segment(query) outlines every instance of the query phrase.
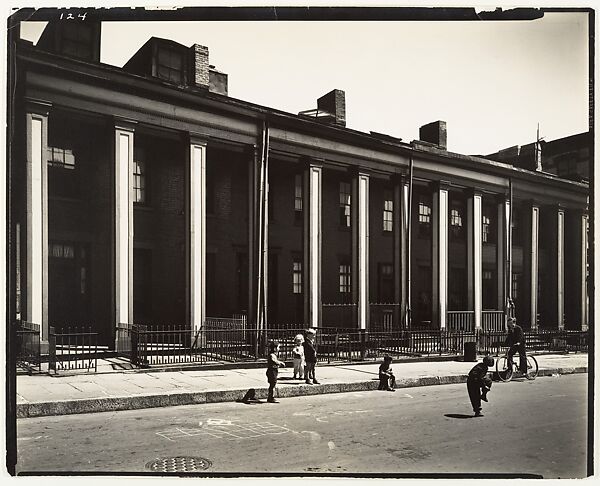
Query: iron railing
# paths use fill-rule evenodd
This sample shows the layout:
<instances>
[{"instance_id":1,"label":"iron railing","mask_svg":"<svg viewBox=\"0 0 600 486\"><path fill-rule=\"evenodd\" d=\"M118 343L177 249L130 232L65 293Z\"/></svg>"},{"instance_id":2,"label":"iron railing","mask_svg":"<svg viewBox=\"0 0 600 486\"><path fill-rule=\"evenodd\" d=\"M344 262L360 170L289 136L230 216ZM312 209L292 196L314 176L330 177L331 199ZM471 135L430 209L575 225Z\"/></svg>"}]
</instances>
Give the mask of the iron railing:
<instances>
[{"instance_id":1,"label":"iron railing","mask_svg":"<svg viewBox=\"0 0 600 486\"><path fill-rule=\"evenodd\" d=\"M397 303L370 303L369 306L370 319L369 324L370 329L379 331L388 332L396 331L400 330L400 321L401 305Z\"/></svg>"},{"instance_id":2,"label":"iron railing","mask_svg":"<svg viewBox=\"0 0 600 486\"><path fill-rule=\"evenodd\" d=\"M482 319L481 326L483 330L490 331L505 331L505 315L503 311L482 311Z\"/></svg>"},{"instance_id":3,"label":"iron railing","mask_svg":"<svg viewBox=\"0 0 600 486\"><path fill-rule=\"evenodd\" d=\"M452 331L460 331L464 332L473 331L475 328L475 321L474 317L475 315L474 311L447 311L446 316L446 322L447 330Z\"/></svg>"},{"instance_id":4,"label":"iron railing","mask_svg":"<svg viewBox=\"0 0 600 486\"><path fill-rule=\"evenodd\" d=\"M525 336L526 348L528 352L584 352L588 351L588 332L575 330L547 330L542 329L538 330L525 331ZM488 331L481 329L477 335L477 348L480 353L489 353L497 356L505 353L508 348L505 344L507 333L503 331Z\"/></svg>"},{"instance_id":5,"label":"iron railing","mask_svg":"<svg viewBox=\"0 0 600 486\"><path fill-rule=\"evenodd\" d=\"M16 365L30 373L34 371L41 372L41 355L40 332L40 326L34 323L23 321L15 321L16 331Z\"/></svg>"},{"instance_id":6,"label":"iron railing","mask_svg":"<svg viewBox=\"0 0 600 486\"><path fill-rule=\"evenodd\" d=\"M92 332L91 327L69 327L62 329L60 333L56 333L55 327L49 326L49 371L57 372L67 370L76 370L97 371L98 343L98 332Z\"/></svg>"}]
</instances>

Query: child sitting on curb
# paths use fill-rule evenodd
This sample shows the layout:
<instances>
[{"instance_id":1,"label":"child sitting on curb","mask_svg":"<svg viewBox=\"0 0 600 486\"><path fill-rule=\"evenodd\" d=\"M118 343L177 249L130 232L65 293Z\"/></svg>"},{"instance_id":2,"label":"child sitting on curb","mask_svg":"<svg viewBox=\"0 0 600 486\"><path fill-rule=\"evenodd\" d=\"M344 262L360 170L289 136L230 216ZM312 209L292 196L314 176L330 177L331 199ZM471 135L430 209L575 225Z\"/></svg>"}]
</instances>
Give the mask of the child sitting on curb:
<instances>
[{"instance_id":1,"label":"child sitting on curb","mask_svg":"<svg viewBox=\"0 0 600 486\"><path fill-rule=\"evenodd\" d=\"M379 368L379 379L380 381L379 385L378 390L395 391L394 388L396 383L394 375L391 368L392 358L386 355L383 362Z\"/></svg>"}]
</instances>

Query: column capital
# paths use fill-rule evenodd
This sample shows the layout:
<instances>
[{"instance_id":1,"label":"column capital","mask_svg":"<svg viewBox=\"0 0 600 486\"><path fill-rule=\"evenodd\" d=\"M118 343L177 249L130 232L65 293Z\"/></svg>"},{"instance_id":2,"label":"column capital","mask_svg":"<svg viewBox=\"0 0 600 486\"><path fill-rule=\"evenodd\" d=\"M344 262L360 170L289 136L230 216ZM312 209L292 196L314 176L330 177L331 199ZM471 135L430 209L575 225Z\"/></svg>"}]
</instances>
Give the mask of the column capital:
<instances>
[{"instance_id":1,"label":"column capital","mask_svg":"<svg viewBox=\"0 0 600 486\"><path fill-rule=\"evenodd\" d=\"M510 200L510 195L507 193L498 193L494 195L495 201L496 199L497 204L503 204L508 201Z\"/></svg>"},{"instance_id":2,"label":"column capital","mask_svg":"<svg viewBox=\"0 0 600 486\"><path fill-rule=\"evenodd\" d=\"M395 173L390 176L390 179L393 184L404 185L410 184L409 183L409 178L410 180L409 174L399 173Z\"/></svg>"},{"instance_id":3,"label":"column capital","mask_svg":"<svg viewBox=\"0 0 600 486\"><path fill-rule=\"evenodd\" d=\"M115 128L118 129L134 132L137 126L137 121L117 116L114 116L113 119Z\"/></svg>"},{"instance_id":4,"label":"column capital","mask_svg":"<svg viewBox=\"0 0 600 486\"><path fill-rule=\"evenodd\" d=\"M188 137L190 144L203 146L206 147L208 142L207 137L201 134L193 132L188 132Z\"/></svg>"},{"instance_id":5,"label":"column capital","mask_svg":"<svg viewBox=\"0 0 600 486\"><path fill-rule=\"evenodd\" d=\"M430 183L430 187L435 191L443 191L441 190L449 191L451 186L451 182L449 181L443 180L439 180L437 181L433 181Z\"/></svg>"},{"instance_id":6,"label":"column capital","mask_svg":"<svg viewBox=\"0 0 600 486\"><path fill-rule=\"evenodd\" d=\"M47 101L33 98L25 98L25 104L26 112L35 114L43 116L48 116L50 111L52 108L52 103Z\"/></svg>"},{"instance_id":7,"label":"column capital","mask_svg":"<svg viewBox=\"0 0 600 486\"><path fill-rule=\"evenodd\" d=\"M319 168L323 168L324 164L324 159L305 156L304 156L300 158L300 165L307 169L313 167Z\"/></svg>"},{"instance_id":8,"label":"column capital","mask_svg":"<svg viewBox=\"0 0 600 486\"><path fill-rule=\"evenodd\" d=\"M372 175L372 171L368 169L362 167L356 166L354 166L348 169L348 173L352 175L352 177L361 177L359 176L369 177Z\"/></svg>"},{"instance_id":9,"label":"column capital","mask_svg":"<svg viewBox=\"0 0 600 486\"><path fill-rule=\"evenodd\" d=\"M471 187L469 188L465 188L463 191L467 198L472 198L476 196L477 196L483 197L483 191L477 188Z\"/></svg>"}]
</instances>

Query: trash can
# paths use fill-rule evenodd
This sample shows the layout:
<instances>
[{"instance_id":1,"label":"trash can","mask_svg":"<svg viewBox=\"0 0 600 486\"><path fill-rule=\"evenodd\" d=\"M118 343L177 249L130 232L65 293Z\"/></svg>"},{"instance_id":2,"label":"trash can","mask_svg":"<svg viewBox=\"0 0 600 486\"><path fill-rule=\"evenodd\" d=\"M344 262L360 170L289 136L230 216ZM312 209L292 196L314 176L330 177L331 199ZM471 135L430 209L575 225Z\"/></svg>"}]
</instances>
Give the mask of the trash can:
<instances>
[{"instance_id":1,"label":"trash can","mask_svg":"<svg viewBox=\"0 0 600 486\"><path fill-rule=\"evenodd\" d=\"M463 357L464 362L475 362L477 361L476 352L476 342L472 341L474 342L465 342L464 345L464 359Z\"/></svg>"}]
</instances>

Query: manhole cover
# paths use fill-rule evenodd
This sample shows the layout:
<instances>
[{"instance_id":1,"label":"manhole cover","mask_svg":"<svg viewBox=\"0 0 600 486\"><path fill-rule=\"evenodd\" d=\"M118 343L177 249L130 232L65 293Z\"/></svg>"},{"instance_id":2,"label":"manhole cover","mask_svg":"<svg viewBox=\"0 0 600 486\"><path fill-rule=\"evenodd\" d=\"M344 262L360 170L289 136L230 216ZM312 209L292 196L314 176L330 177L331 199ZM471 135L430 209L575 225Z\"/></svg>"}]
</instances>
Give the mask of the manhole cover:
<instances>
[{"instance_id":1,"label":"manhole cover","mask_svg":"<svg viewBox=\"0 0 600 486\"><path fill-rule=\"evenodd\" d=\"M177 457L169 457L156 459L147 463L146 468L152 471L172 473L189 472L199 471L208 469L213 464L207 458L179 456Z\"/></svg>"}]
</instances>

